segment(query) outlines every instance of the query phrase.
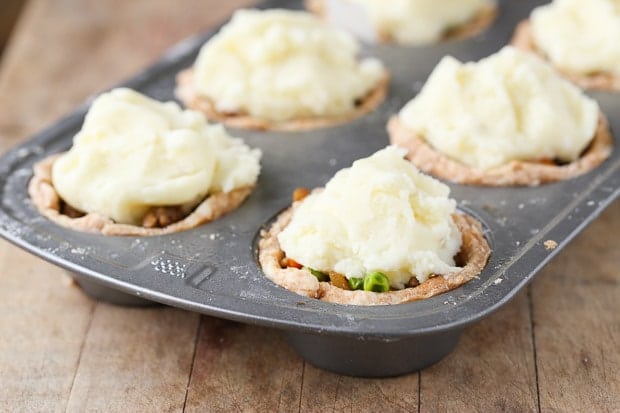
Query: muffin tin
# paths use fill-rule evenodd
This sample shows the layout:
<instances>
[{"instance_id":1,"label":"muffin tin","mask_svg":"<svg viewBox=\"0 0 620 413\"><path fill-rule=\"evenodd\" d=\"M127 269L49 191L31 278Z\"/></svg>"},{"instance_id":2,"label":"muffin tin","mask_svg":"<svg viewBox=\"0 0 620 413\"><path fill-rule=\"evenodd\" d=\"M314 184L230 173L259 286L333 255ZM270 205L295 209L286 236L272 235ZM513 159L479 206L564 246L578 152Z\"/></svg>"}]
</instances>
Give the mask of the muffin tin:
<instances>
[{"instance_id":1,"label":"muffin tin","mask_svg":"<svg viewBox=\"0 0 620 413\"><path fill-rule=\"evenodd\" d=\"M381 45L363 47L363 54L380 57L393 74L388 99L374 112L348 124L314 131L294 133L231 130L232 134L263 150L262 171L257 188L240 208L212 223L185 232L155 237L110 237L67 230L40 216L28 199L27 186L35 161L70 148L72 136L79 130L90 101L85 102L75 112L0 158L0 235L28 251L71 272L86 291L102 299L121 304L148 304L154 301L213 316L280 329L287 335L291 344L309 363L338 373L370 377L392 376L415 371L438 361L454 348L464 327L479 320L509 301L545 264L620 194L620 152L616 147L610 159L590 173L568 181L531 188L492 188L452 185L452 196L458 200L460 209L480 219L493 252L487 266L478 278L451 292L417 302L390 306L364 307L332 304L296 295L265 279L255 257L258 233L289 203L294 187L320 187L337 171L389 144L385 126L389 116L398 111L419 90L435 65L447 53L463 60L477 60L498 50L508 42L517 23L543 1L500 1L499 17L487 31L468 40L415 48ZM184 41L165 54L160 62L124 84L161 100L172 100L176 73L192 64L201 45L215 32L210 32ZM610 122L612 131L620 131L620 94L593 93ZM260 7L302 8L301 1L264 2ZM556 241L556 249L546 249L545 240Z\"/></svg>"}]
</instances>

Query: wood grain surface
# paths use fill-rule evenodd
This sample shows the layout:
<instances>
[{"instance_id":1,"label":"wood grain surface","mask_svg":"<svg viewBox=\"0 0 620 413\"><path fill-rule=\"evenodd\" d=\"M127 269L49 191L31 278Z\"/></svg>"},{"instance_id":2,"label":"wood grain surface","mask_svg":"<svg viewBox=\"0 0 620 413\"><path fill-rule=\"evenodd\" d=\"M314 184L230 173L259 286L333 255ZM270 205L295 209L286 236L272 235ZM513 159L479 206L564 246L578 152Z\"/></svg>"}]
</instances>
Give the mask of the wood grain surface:
<instances>
[{"instance_id":1,"label":"wood grain surface","mask_svg":"<svg viewBox=\"0 0 620 413\"><path fill-rule=\"evenodd\" d=\"M294 353L277 331L225 321L166 307L142 309L116 307L90 300L60 270L0 240L0 411L143 412L159 411L338 412L402 412L547 411L620 412L620 235L620 202L615 203L547 266L528 289L501 310L466 331L454 354L422 372L392 379L360 379L336 375L310 366ZM226 18L233 9L253 3L249 0L220 1L212 0L29 0L3 57L0 75L0 150L5 150L65 114L85 98L107 88L152 63L171 45Z\"/></svg>"}]
</instances>

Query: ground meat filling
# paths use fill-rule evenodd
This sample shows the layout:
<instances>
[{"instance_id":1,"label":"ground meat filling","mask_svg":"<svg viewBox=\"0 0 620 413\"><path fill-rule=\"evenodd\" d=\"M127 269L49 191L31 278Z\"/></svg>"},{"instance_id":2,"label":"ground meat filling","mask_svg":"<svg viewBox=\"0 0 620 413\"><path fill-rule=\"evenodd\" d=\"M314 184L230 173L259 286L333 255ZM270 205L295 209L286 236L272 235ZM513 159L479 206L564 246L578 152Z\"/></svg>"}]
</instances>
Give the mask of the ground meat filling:
<instances>
[{"instance_id":1,"label":"ground meat filling","mask_svg":"<svg viewBox=\"0 0 620 413\"><path fill-rule=\"evenodd\" d=\"M184 211L181 206L165 206L161 207L154 207L149 210L142 220L142 226L148 228L162 228L179 221L183 219L188 213Z\"/></svg>"},{"instance_id":2,"label":"ground meat filling","mask_svg":"<svg viewBox=\"0 0 620 413\"><path fill-rule=\"evenodd\" d=\"M161 207L152 207L145 215L142 221L142 227L149 228L162 228L179 221L186 217L189 214L180 206L163 206ZM61 201L60 208L60 213L70 218L79 218L84 216L87 214L75 208L63 201Z\"/></svg>"},{"instance_id":3,"label":"ground meat filling","mask_svg":"<svg viewBox=\"0 0 620 413\"><path fill-rule=\"evenodd\" d=\"M70 218L80 218L86 215L85 213L79 210L74 208L63 200L61 200L59 210L61 214L66 216Z\"/></svg>"}]
</instances>

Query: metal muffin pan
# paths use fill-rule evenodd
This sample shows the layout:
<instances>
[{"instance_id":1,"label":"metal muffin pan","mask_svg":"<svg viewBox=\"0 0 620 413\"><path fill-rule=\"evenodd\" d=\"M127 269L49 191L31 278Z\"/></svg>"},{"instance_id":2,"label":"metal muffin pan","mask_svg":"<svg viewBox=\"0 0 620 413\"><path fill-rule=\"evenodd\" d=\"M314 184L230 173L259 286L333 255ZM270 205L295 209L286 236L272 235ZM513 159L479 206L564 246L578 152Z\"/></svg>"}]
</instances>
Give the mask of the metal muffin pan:
<instances>
[{"instance_id":1,"label":"metal muffin pan","mask_svg":"<svg viewBox=\"0 0 620 413\"><path fill-rule=\"evenodd\" d=\"M492 188L450 185L461 209L481 219L493 251L489 263L480 276L456 290L422 301L399 305L371 307L336 305L298 296L265 279L256 259L256 239L261 228L290 203L291 192L297 187L320 187L337 171L387 145L386 120L416 93L440 58L448 53L464 60L476 60L492 53L508 42L517 23L528 16L531 9L543 1L501 1L498 20L483 34L468 40L442 43L431 47L364 46L363 53L381 58L393 76L387 100L373 113L341 126L300 133L266 132L231 130L232 134L263 150L262 172L256 189L239 209L212 223L185 232L155 237L110 237L67 230L41 217L28 200L27 187L35 161L69 148L91 101L83 103L75 112L0 158L0 235L37 256L68 270L87 291L103 299L122 304L162 303L213 316L284 330L292 346L309 362L324 369L348 375L372 377L392 376L411 372L437 362L454 348L464 327L481 319L509 301L545 264L620 194L620 152L616 147L611 158L594 171L577 179L533 188ZM176 73L192 64L199 48L215 32L210 32L185 41L172 49L157 64L124 84L161 100L172 100ZM594 93L615 132L620 130L620 94ZM261 7L301 8L301 1L264 2ZM559 245L553 250L545 249L543 242L552 239Z\"/></svg>"}]
</instances>

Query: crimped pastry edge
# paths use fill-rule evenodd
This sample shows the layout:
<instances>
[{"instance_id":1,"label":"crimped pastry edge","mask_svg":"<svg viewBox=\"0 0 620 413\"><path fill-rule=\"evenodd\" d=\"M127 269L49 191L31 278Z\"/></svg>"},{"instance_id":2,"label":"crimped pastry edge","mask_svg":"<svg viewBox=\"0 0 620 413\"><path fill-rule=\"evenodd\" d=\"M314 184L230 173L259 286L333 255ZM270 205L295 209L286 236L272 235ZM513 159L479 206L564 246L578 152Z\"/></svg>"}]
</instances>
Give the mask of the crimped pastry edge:
<instances>
[{"instance_id":1,"label":"crimped pastry edge","mask_svg":"<svg viewBox=\"0 0 620 413\"><path fill-rule=\"evenodd\" d=\"M407 158L419 169L436 177L461 184L492 186L534 186L573 178L593 170L609 157L613 148L613 141L606 118L601 113L595 134L589 146L579 159L565 165L549 165L537 162L517 161L512 161L504 165L486 171L471 167L449 157L434 148L423 139L407 128L400 120L398 115L392 116L387 125L391 143L407 149Z\"/></svg>"}]
</instances>

